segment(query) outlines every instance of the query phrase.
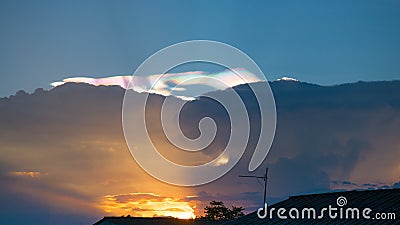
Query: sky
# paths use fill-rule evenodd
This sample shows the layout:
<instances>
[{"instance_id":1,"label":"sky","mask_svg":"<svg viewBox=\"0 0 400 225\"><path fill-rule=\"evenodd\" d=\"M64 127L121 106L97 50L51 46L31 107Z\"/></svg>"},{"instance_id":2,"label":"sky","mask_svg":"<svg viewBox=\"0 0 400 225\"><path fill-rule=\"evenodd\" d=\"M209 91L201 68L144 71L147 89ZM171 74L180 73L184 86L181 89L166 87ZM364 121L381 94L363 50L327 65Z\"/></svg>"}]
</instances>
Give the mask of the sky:
<instances>
[{"instance_id":1,"label":"sky","mask_svg":"<svg viewBox=\"0 0 400 225\"><path fill-rule=\"evenodd\" d=\"M220 41L235 46L249 55L261 68L269 81L285 76L293 77L299 80L326 85L359 81L400 79L400 41L400 3L395 1L254 1L250 3L246 1L77 1L9 1L1 0L0 5L0 96L8 96L21 89L31 92L39 87L50 88L50 83L72 77L83 76L96 78L132 74L141 62L160 49L178 42L197 39L206 39Z\"/></svg>"},{"instance_id":2,"label":"sky","mask_svg":"<svg viewBox=\"0 0 400 225\"><path fill-rule=\"evenodd\" d=\"M260 67L269 81L284 77L324 85L362 81L400 80L400 1L135 1L0 1L0 201L8 203L1 206L0 217L11 224L25 224L28 220L37 224L90 224L106 215L159 216L165 215L186 218L202 215L205 204L212 200L222 200L228 205L244 205L247 213L256 210L262 198L263 185L254 180L239 180L237 174L247 174L251 154L248 150L239 163L225 176L209 184L192 188L179 187L161 182L148 175L132 158L124 138L121 115L124 90L119 87L93 86L73 83L83 77L105 79L85 79L87 83L100 84L109 81L126 84L126 75L132 74L145 59L162 48L182 41L208 39L227 43L247 53ZM273 203L293 195L339 190L400 187L400 176L398 130L400 126L399 82L356 83L349 85L322 87L300 82L280 81L274 83L278 119L275 139L268 157L254 174L261 175L266 167L270 167L271 182L268 187L268 202ZM194 164L212 159L222 149L229 127L223 124L225 115L221 109L196 100L191 102L183 127L193 136L197 135L198 120L210 110L212 115L221 120L223 132L212 150L190 156L167 152L172 149L161 132L157 119L149 120L156 144L161 146L161 153L180 163ZM211 66L186 65L169 72L158 92L168 96L168 88L183 74L200 74L217 77L228 75L220 68ZM153 95L155 103L164 97ZM56 86L48 92L38 88L50 89L52 83ZM149 81L158 74L148 74ZM178 104L186 98L176 98Z\"/></svg>"}]
</instances>

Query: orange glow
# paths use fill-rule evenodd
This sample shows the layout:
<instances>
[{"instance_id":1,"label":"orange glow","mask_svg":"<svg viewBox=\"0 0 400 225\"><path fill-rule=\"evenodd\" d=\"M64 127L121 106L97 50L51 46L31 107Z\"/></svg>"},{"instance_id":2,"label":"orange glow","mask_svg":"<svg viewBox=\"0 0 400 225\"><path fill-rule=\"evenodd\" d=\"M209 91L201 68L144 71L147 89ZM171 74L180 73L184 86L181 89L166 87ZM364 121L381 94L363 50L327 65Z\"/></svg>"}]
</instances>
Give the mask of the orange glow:
<instances>
[{"instance_id":1,"label":"orange glow","mask_svg":"<svg viewBox=\"0 0 400 225\"><path fill-rule=\"evenodd\" d=\"M190 219L195 218L194 211L195 206L188 202L183 201L177 198L164 197L151 193L129 193L127 194L109 195L105 196L105 200L101 204L101 208L106 212L110 214L118 216L123 215L130 215L136 217L153 217L168 216L177 218L182 219Z\"/></svg>"},{"instance_id":2,"label":"orange glow","mask_svg":"<svg viewBox=\"0 0 400 225\"><path fill-rule=\"evenodd\" d=\"M26 176L24 177L38 178L41 174L40 172L28 171L12 171L14 172L9 172L10 175L23 177Z\"/></svg>"}]
</instances>

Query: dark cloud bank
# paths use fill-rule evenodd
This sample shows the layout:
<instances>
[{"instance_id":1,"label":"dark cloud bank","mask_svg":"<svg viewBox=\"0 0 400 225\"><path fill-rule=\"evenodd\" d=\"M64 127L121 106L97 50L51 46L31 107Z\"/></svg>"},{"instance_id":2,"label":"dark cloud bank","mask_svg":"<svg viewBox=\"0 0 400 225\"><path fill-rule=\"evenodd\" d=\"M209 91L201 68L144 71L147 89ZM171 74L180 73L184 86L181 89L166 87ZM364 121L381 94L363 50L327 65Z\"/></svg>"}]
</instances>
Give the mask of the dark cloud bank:
<instances>
[{"instance_id":1,"label":"dark cloud bank","mask_svg":"<svg viewBox=\"0 0 400 225\"><path fill-rule=\"evenodd\" d=\"M125 144L121 124L121 112L124 90L118 87L96 87L84 84L66 84L48 91L36 90L32 95L21 91L8 98L0 99L0 200L10 203L1 205L0 215L13 225L25 220L19 215L28 215L34 224L50 224L59 219L58 224L93 222L93 218L102 217L102 212L97 210L73 210L61 207L63 202L40 201L42 197L59 200L56 196L67 196L73 199L69 204L80 204L83 208L86 202L94 202L105 193L97 190L107 188L102 184L112 182L114 176L122 176L126 179L141 181L139 177L147 176L133 161ZM275 140L266 161L253 174L261 174L267 165L270 169L268 191L270 203L291 195L320 192L342 189L385 188L399 185L400 163L400 81L382 82L362 82L327 87L300 82L280 81L271 83L277 107L278 120ZM222 200L234 205L245 205L249 211L258 207L262 200L262 185L255 180L237 178L238 174L248 174L247 168L257 139L259 114L253 96L245 84L235 88L245 101L251 115L251 139L245 154L237 166L225 176L213 183L190 189L199 201ZM191 158L215 157L220 149L224 147L229 137L229 122L225 111L216 103L204 98L186 104L182 114L181 123L184 133L189 137L195 137L199 134L197 128L198 121L204 116L214 117L218 126L217 138L201 155ZM164 146L163 154L180 163L195 164L186 160L184 153L168 153L168 144L159 127L157 111L164 97L152 94L148 107L152 113L148 117L153 139L160 146ZM14 171L37 171L42 175L35 178L26 175L29 179L12 176ZM228 93L221 91L212 94L223 95ZM133 190L143 192L147 190Z\"/></svg>"}]
</instances>

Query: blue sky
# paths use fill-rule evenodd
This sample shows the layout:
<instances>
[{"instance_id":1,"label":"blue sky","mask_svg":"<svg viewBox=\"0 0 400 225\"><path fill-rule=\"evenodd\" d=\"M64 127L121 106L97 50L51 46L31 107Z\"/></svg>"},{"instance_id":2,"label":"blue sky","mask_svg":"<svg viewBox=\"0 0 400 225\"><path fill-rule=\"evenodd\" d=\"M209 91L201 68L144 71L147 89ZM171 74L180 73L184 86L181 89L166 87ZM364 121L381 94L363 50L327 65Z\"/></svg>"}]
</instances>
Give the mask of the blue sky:
<instances>
[{"instance_id":1,"label":"blue sky","mask_svg":"<svg viewBox=\"0 0 400 225\"><path fill-rule=\"evenodd\" d=\"M38 87L49 88L49 83L65 78L78 76L101 77L133 73L139 64L154 52L171 44L187 40L200 39L209 39L228 43L244 51L257 62L270 81L283 76L291 76L303 81L327 85L362 80L387 80L400 79L400 1L190 1L0 1L0 96L7 96L21 89L31 91Z\"/></svg>"}]
</instances>

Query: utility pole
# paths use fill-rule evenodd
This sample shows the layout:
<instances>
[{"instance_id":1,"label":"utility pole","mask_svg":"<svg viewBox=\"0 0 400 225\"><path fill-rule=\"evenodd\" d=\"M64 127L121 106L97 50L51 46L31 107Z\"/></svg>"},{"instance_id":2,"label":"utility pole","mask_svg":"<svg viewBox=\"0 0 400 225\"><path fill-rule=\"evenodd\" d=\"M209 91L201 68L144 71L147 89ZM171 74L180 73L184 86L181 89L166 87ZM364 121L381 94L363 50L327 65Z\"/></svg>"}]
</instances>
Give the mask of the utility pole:
<instances>
[{"instance_id":1,"label":"utility pole","mask_svg":"<svg viewBox=\"0 0 400 225\"><path fill-rule=\"evenodd\" d=\"M264 175L265 176L257 176L243 175L239 175L239 177L245 177L252 178L263 179L264 183L264 200L263 205L266 204L266 197L267 185L268 173L268 169L267 167Z\"/></svg>"}]
</instances>

